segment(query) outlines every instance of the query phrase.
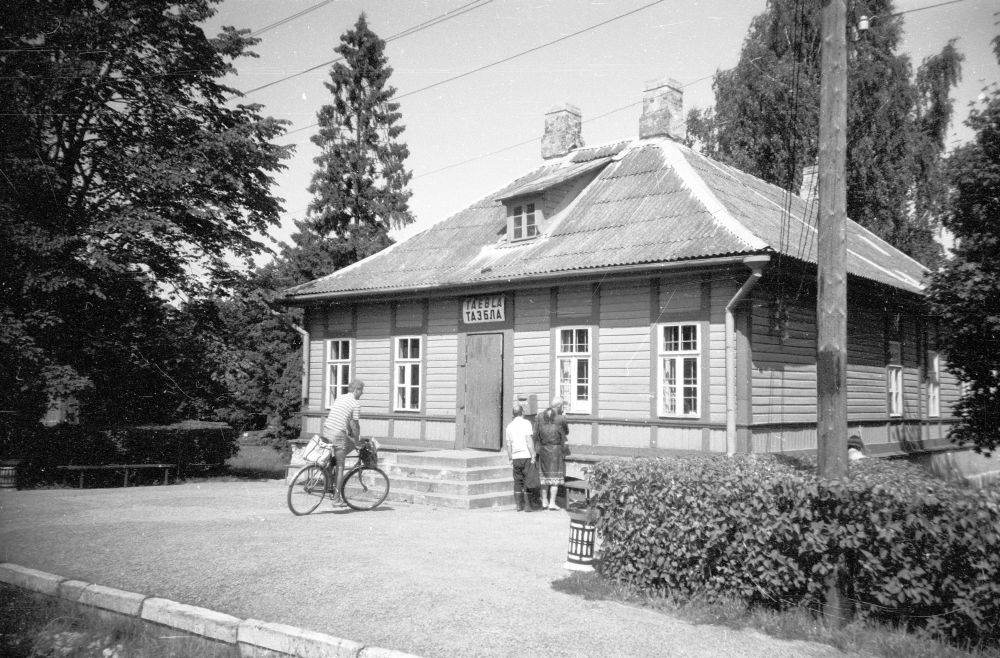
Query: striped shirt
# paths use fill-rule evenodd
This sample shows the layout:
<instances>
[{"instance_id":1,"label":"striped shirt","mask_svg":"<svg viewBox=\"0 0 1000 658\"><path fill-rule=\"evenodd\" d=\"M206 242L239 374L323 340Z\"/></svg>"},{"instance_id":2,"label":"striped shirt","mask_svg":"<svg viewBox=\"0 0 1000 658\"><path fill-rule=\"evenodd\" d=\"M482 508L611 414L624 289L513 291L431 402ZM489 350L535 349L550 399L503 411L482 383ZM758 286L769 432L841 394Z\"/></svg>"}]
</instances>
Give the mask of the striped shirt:
<instances>
[{"instance_id":1,"label":"striped shirt","mask_svg":"<svg viewBox=\"0 0 1000 658\"><path fill-rule=\"evenodd\" d=\"M348 420L353 419L359 421L361 404L355 397L353 393L348 392L337 397L334 402L323 425L322 435L330 440L339 434L348 435Z\"/></svg>"}]
</instances>

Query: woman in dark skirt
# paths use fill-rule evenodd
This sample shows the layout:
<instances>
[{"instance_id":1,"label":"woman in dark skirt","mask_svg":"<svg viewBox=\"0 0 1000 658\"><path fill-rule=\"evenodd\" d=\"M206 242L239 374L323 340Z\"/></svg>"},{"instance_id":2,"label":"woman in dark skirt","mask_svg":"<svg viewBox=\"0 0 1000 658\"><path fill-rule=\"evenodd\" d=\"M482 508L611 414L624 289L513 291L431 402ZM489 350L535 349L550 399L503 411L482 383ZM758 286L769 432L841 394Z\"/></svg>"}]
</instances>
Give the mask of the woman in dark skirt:
<instances>
[{"instance_id":1,"label":"woman in dark skirt","mask_svg":"<svg viewBox=\"0 0 1000 658\"><path fill-rule=\"evenodd\" d=\"M542 507L552 510L560 509L556 503L558 489L565 481L565 455L568 431L568 425L566 419L562 414L564 402L561 398L556 397L551 401L551 405L536 417L535 434L542 498Z\"/></svg>"}]
</instances>

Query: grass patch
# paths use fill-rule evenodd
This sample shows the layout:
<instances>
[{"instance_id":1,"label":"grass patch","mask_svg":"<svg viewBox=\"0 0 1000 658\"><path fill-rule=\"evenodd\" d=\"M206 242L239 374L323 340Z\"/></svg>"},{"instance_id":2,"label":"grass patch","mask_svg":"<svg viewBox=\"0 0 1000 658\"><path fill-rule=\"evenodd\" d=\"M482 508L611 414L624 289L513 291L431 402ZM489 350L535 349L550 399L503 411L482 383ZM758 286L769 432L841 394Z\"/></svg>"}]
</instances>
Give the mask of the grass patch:
<instances>
[{"instance_id":1,"label":"grass patch","mask_svg":"<svg viewBox=\"0 0 1000 658\"><path fill-rule=\"evenodd\" d=\"M179 631L148 625L138 619L119 616L104 616L87 607L0 583L0 655L10 658L31 658L39 656L59 656L69 658L100 656L108 658L125 658L130 656L146 658L179 658L189 656L212 658L236 658L240 655L239 648L190 636Z\"/></svg>"},{"instance_id":2,"label":"grass patch","mask_svg":"<svg viewBox=\"0 0 1000 658\"><path fill-rule=\"evenodd\" d=\"M939 641L926 635L907 632L901 629L855 621L840 628L832 628L819 616L808 610L797 608L779 612L760 608L748 609L741 601L709 602L698 600L680 602L668 597L650 597L639 594L620 584L601 578L598 574L576 572L552 583L552 589L589 600L607 600L650 609L696 624L720 625L736 629L750 628L781 639L808 641L831 645L842 651L895 658L1000 658L1000 648L959 647Z\"/></svg>"}]
</instances>

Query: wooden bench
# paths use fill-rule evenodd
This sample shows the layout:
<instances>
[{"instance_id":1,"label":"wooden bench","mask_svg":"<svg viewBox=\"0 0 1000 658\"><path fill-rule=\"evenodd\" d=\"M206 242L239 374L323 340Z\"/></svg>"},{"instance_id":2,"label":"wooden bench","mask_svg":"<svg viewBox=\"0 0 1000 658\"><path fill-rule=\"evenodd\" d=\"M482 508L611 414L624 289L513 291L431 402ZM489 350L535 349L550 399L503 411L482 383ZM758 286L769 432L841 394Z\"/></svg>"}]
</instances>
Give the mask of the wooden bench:
<instances>
[{"instance_id":1,"label":"wooden bench","mask_svg":"<svg viewBox=\"0 0 1000 658\"><path fill-rule=\"evenodd\" d=\"M79 471L79 488L83 488L84 482L84 476L87 471L106 471L111 470L124 472L123 486L127 488L130 474L133 471L148 469L163 469L163 485L169 484L169 477L170 469L176 469L176 464L108 464L106 465L63 465L57 466L57 469L68 471Z\"/></svg>"}]
</instances>

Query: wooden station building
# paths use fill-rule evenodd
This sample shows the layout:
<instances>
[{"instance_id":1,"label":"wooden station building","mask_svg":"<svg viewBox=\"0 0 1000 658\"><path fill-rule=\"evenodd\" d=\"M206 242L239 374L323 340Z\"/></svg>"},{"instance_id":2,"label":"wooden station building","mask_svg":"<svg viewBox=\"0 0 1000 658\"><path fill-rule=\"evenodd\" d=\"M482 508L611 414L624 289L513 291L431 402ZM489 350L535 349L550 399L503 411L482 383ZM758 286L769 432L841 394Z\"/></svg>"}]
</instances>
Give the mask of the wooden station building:
<instances>
[{"instance_id":1,"label":"wooden station building","mask_svg":"<svg viewBox=\"0 0 1000 658\"><path fill-rule=\"evenodd\" d=\"M680 84L664 79L647 85L638 138L588 148L582 143L580 111L567 104L546 114L540 166L448 219L359 263L286 291L285 303L305 308L306 350L303 434L318 433L330 403L354 376L365 381L363 432L392 444L418 449L500 449L512 400L520 398L541 410L555 393L566 399L573 453L580 456L658 454L674 451L733 452L796 452L816 449L816 191L796 195L685 148ZM959 389L934 348L941 339L923 301L926 268L857 224L847 221L849 426L875 455L943 449Z\"/></svg>"}]
</instances>

